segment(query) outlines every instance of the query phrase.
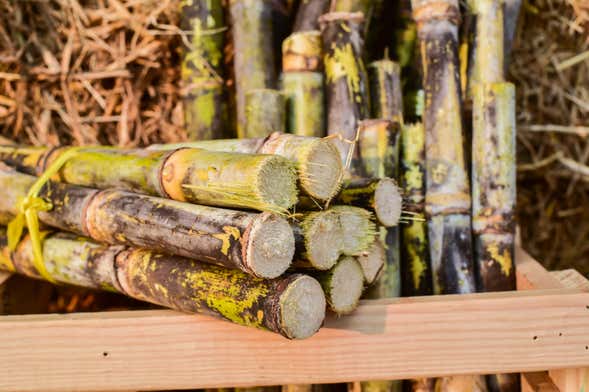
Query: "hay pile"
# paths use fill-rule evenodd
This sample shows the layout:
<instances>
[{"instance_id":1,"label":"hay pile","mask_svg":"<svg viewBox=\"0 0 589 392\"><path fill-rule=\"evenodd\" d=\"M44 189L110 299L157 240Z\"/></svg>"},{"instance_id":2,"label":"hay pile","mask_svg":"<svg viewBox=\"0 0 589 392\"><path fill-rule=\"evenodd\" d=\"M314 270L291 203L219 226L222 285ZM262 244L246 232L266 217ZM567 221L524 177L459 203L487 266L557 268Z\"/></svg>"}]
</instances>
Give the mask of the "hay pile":
<instances>
[{"instance_id":1,"label":"hay pile","mask_svg":"<svg viewBox=\"0 0 589 392\"><path fill-rule=\"evenodd\" d=\"M16 141L34 144L111 144L127 146L143 145L155 142L172 142L184 139L179 61L183 35L179 28L179 0L38 0L24 1L0 0L0 134ZM535 256L552 268L575 267L589 275L589 225L589 97L589 6L585 0L528 0L523 9L517 38L511 60L510 78L518 84L519 158L519 216L524 244Z\"/></svg>"},{"instance_id":2,"label":"hay pile","mask_svg":"<svg viewBox=\"0 0 589 392\"><path fill-rule=\"evenodd\" d=\"M179 99L179 50L181 39L179 24L178 0L62 0L25 1L0 0L0 134L16 140L36 144L111 144L129 146L165 140L174 141L182 139L182 106Z\"/></svg>"},{"instance_id":3,"label":"hay pile","mask_svg":"<svg viewBox=\"0 0 589 392\"><path fill-rule=\"evenodd\" d=\"M518 85L518 212L524 246L535 256L553 269L574 267L589 275L589 170L589 95L589 5L582 1L548 0L534 0L527 3L522 11L518 36L511 58L510 78Z\"/></svg>"}]
</instances>

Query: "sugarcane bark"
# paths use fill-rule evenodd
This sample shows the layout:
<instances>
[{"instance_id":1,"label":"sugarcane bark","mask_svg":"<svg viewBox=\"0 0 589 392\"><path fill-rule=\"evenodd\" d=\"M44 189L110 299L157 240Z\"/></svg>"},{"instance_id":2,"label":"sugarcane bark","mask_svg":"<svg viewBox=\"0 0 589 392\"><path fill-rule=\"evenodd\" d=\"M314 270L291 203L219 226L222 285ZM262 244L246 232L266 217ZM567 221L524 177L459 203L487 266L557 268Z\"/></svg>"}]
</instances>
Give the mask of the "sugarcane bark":
<instances>
[{"instance_id":1,"label":"sugarcane bark","mask_svg":"<svg viewBox=\"0 0 589 392\"><path fill-rule=\"evenodd\" d=\"M492 83L504 81L504 28L503 5L500 0L471 0L471 6L476 19L475 26L474 42L471 49L471 61L469 72L468 82L470 94L472 95L472 90L478 83Z\"/></svg>"},{"instance_id":2,"label":"sugarcane bark","mask_svg":"<svg viewBox=\"0 0 589 392\"><path fill-rule=\"evenodd\" d=\"M320 19L323 46L324 50L324 65L326 77L327 119L327 135L335 135L348 141L336 140L342 162L346 161L351 144L349 142L355 140L359 121L369 116L368 78L362 58L364 43L363 35L364 19L362 13L348 13L342 12L325 14Z\"/></svg>"},{"instance_id":3,"label":"sugarcane bark","mask_svg":"<svg viewBox=\"0 0 589 392\"><path fill-rule=\"evenodd\" d=\"M283 72L318 72L322 70L323 66L321 33L317 30L306 31L294 33L287 37L282 44L282 68Z\"/></svg>"},{"instance_id":4,"label":"sugarcane bark","mask_svg":"<svg viewBox=\"0 0 589 392\"><path fill-rule=\"evenodd\" d=\"M196 140L206 140L223 137L226 126L226 119L224 99L223 60L224 38L224 12L221 0L184 0L181 4L181 29L192 33L188 36L189 45L184 48L182 64L182 77L186 90L186 95L184 101L184 108L186 129L191 139Z\"/></svg>"},{"instance_id":5,"label":"sugarcane bark","mask_svg":"<svg viewBox=\"0 0 589 392\"><path fill-rule=\"evenodd\" d=\"M310 278L300 274L294 274L272 280L253 278L239 271L220 268L176 257L159 254L139 249L123 251L117 257L116 263L119 281L125 292L130 296L187 312L203 312L222 317L238 324L274 331L290 338L296 338L289 329L290 325L284 325L281 312L285 305L281 297L297 280ZM321 301L321 298L308 298L308 300ZM311 335L320 325L314 325Z\"/></svg>"},{"instance_id":6,"label":"sugarcane bark","mask_svg":"<svg viewBox=\"0 0 589 392\"><path fill-rule=\"evenodd\" d=\"M293 27L293 32L316 30L319 30L319 25L318 18L326 12L329 8L330 0L301 0Z\"/></svg>"},{"instance_id":7,"label":"sugarcane bark","mask_svg":"<svg viewBox=\"0 0 589 392\"><path fill-rule=\"evenodd\" d=\"M480 291L503 291L516 289L514 254L516 182L515 155L515 87L510 83L481 84L474 88L473 101L474 128L473 147L473 226L476 260L479 271L477 285Z\"/></svg>"},{"instance_id":8,"label":"sugarcane bark","mask_svg":"<svg viewBox=\"0 0 589 392\"><path fill-rule=\"evenodd\" d=\"M195 205L115 190L101 191L58 183L47 183L38 195L53 205L53 210L39 214L41 221L48 225L89 237L100 242L137 246L192 258L202 261L239 269L255 275L260 273L252 270L251 262L261 254L249 241L255 227L278 223L281 235L277 232L268 254L282 260L292 260L294 252L294 239L287 222L270 213L257 214ZM11 188L4 193L8 196L0 200L0 223L7 224L17 212L17 201L23 198L36 178L8 171L0 171L0 186ZM286 266L278 275L286 270Z\"/></svg>"},{"instance_id":9,"label":"sugarcane bark","mask_svg":"<svg viewBox=\"0 0 589 392\"><path fill-rule=\"evenodd\" d=\"M401 163L401 183L405 193L405 210L415 214L417 218L425 218L424 204L425 194L425 133L422 123L402 126ZM403 244L402 249L402 259L406 264L402 270L403 277L402 282L403 294L409 296L432 295L432 273L429 258L427 236L427 226L424 220L415 219L403 226L402 231Z\"/></svg>"},{"instance_id":10,"label":"sugarcane bark","mask_svg":"<svg viewBox=\"0 0 589 392\"><path fill-rule=\"evenodd\" d=\"M215 152L199 149L179 149L170 151L122 150L104 147L100 148L85 149L70 158L59 171L57 178L63 182L101 189L116 188L151 195L171 198L177 200L210 205L261 210L285 211L296 203L296 177L294 164L281 157ZM62 154L68 151L67 146L47 152L36 168L37 174L41 174ZM276 182L276 187L272 190L264 184L271 180Z\"/></svg>"},{"instance_id":11,"label":"sugarcane bark","mask_svg":"<svg viewBox=\"0 0 589 392\"><path fill-rule=\"evenodd\" d=\"M325 114L323 84L323 74L319 72L288 72L283 74L282 79L282 88L287 98L287 105L288 119L286 128L288 132L303 136L321 137L325 136L325 123L324 118Z\"/></svg>"},{"instance_id":12,"label":"sugarcane bark","mask_svg":"<svg viewBox=\"0 0 589 392\"><path fill-rule=\"evenodd\" d=\"M333 5L331 10L337 12L361 12L366 16L364 17L369 17L375 2L375 0L334 0Z\"/></svg>"},{"instance_id":13,"label":"sugarcane bark","mask_svg":"<svg viewBox=\"0 0 589 392\"><path fill-rule=\"evenodd\" d=\"M324 316L325 300L318 282L307 276L295 274L272 280L254 278L239 271L196 262L185 258L156 253L149 250L102 245L66 234L45 235L43 246L44 263L51 276L60 282L120 292L134 298L162 305L185 312L207 313L239 324L273 331L289 338L303 338L312 335L320 326ZM30 241L28 237L22 239L13 253L6 248L7 238L4 231L0 231L0 269L16 272L39 279L39 275L34 267ZM305 301L313 302L311 306L304 306ZM305 320L309 325L298 325Z\"/></svg>"},{"instance_id":14,"label":"sugarcane bark","mask_svg":"<svg viewBox=\"0 0 589 392\"><path fill-rule=\"evenodd\" d=\"M252 89L246 92L246 97L245 101L246 107L246 122L244 132L239 136L242 138L266 137L273 132L281 132L285 130L286 116L286 104L284 95L280 91L269 89Z\"/></svg>"},{"instance_id":15,"label":"sugarcane bark","mask_svg":"<svg viewBox=\"0 0 589 392\"><path fill-rule=\"evenodd\" d=\"M423 120L426 133L426 189L425 206L428 223L428 238L430 242L430 255L434 277L434 293L467 293L475 291L472 251L470 211L470 193L466 171L461 112L461 101L459 71L457 53L457 41L459 13L457 1L449 0L441 3L428 0L414 0L413 4L414 16L417 22L424 76L425 106Z\"/></svg>"},{"instance_id":16,"label":"sugarcane bark","mask_svg":"<svg viewBox=\"0 0 589 392\"><path fill-rule=\"evenodd\" d=\"M276 87L276 76L274 59L272 27L272 9L271 2L263 0L230 0L230 10L232 21L232 28L237 113L237 133L242 138L246 125L246 93L253 89Z\"/></svg>"},{"instance_id":17,"label":"sugarcane bark","mask_svg":"<svg viewBox=\"0 0 589 392\"><path fill-rule=\"evenodd\" d=\"M387 59L371 62L369 68L369 72L372 112L372 117L379 119L386 119L403 124L403 104L402 89L400 75L400 68L399 64Z\"/></svg>"},{"instance_id":18,"label":"sugarcane bark","mask_svg":"<svg viewBox=\"0 0 589 392\"><path fill-rule=\"evenodd\" d=\"M522 3L522 0L504 0L504 47L505 51L504 56L504 67L505 71L508 69L510 56L514 41L518 23L518 20Z\"/></svg>"}]
</instances>

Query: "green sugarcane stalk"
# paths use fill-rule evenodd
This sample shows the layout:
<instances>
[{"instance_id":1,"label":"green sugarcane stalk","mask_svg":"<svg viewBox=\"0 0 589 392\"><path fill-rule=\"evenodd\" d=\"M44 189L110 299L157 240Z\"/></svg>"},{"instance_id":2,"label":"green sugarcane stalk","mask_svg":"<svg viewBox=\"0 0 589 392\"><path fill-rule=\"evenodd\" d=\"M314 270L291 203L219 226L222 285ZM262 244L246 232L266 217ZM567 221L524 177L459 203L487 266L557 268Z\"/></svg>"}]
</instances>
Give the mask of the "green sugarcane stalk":
<instances>
[{"instance_id":1,"label":"green sugarcane stalk","mask_svg":"<svg viewBox=\"0 0 589 392\"><path fill-rule=\"evenodd\" d=\"M283 93L277 90L269 89L252 89L247 91L245 100L246 106L246 123L243 134L239 137L248 138L265 137L274 132L280 132L284 131L286 122L286 99Z\"/></svg>"},{"instance_id":2,"label":"green sugarcane stalk","mask_svg":"<svg viewBox=\"0 0 589 392\"><path fill-rule=\"evenodd\" d=\"M294 255L295 247L293 231L286 220L272 213L251 213L203 206L116 190L98 190L60 183L48 182L41 189L39 197L52 205L51 211L38 213L39 219L44 224L89 237L98 242L135 246L181 256L240 270L259 277L272 278L280 276L290 265ZM0 172L0 187L3 191L0 200L0 224L8 224L20 212L19 205L38 178L3 168Z\"/></svg>"},{"instance_id":3,"label":"green sugarcane stalk","mask_svg":"<svg viewBox=\"0 0 589 392\"><path fill-rule=\"evenodd\" d=\"M445 0L440 3L432 0L412 0L413 12L417 25L421 49L424 79L425 103L423 120L426 134L426 186L425 207L428 224L428 237L434 281L434 294L467 293L475 292L474 272L472 260L472 249L470 211L471 201L463 144L460 86L457 47L459 12L457 0Z\"/></svg>"},{"instance_id":4,"label":"green sugarcane stalk","mask_svg":"<svg viewBox=\"0 0 589 392\"><path fill-rule=\"evenodd\" d=\"M277 84L273 46L272 21L272 3L265 0L230 0L230 12L232 20L232 33L234 52L234 61L237 116L237 135L243 138L246 126L246 93L252 89L275 88Z\"/></svg>"},{"instance_id":5,"label":"green sugarcane stalk","mask_svg":"<svg viewBox=\"0 0 589 392\"><path fill-rule=\"evenodd\" d=\"M380 120L365 120L360 123L358 142L358 164L353 164L354 174L377 178L398 178L399 146L399 125L388 120ZM381 239L384 243L386 254L386 263L382 276L370 289L367 295L373 298L399 297L401 292L399 228L395 227L385 228L381 226L380 233Z\"/></svg>"},{"instance_id":6,"label":"green sugarcane stalk","mask_svg":"<svg viewBox=\"0 0 589 392\"><path fill-rule=\"evenodd\" d=\"M401 83L401 72L399 64L387 59L383 59L370 63L368 68L369 72L370 86L372 109L372 118L386 119L403 124L403 95Z\"/></svg>"},{"instance_id":7,"label":"green sugarcane stalk","mask_svg":"<svg viewBox=\"0 0 589 392\"><path fill-rule=\"evenodd\" d=\"M223 60L224 38L225 32L223 0L182 0L181 5L181 29L190 33L188 37L188 44L184 49L182 64L182 77L186 90L184 104L185 124L190 138L194 140L206 140L223 137L227 125L224 99Z\"/></svg>"},{"instance_id":8,"label":"green sugarcane stalk","mask_svg":"<svg viewBox=\"0 0 589 392\"><path fill-rule=\"evenodd\" d=\"M421 123L409 124L402 127L401 148L401 184L405 194L405 209L420 218L425 218L424 204L425 194L425 130ZM427 236L427 225L425 221L414 219L402 227L402 260L406 263L402 269L402 280L403 296L414 296L431 295L433 290L432 285L432 272L429 258Z\"/></svg>"},{"instance_id":9,"label":"green sugarcane stalk","mask_svg":"<svg viewBox=\"0 0 589 392\"><path fill-rule=\"evenodd\" d=\"M343 167L337 150L332 141L319 138L299 136L288 134L274 133L266 138L216 140L163 145L152 145L149 149L158 150L170 150L184 147L205 149L215 151L268 154L279 155L291 160L296 164L298 175L299 185L302 191L308 196L319 201L330 200L339 190L343 176Z\"/></svg>"},{"instance_id":10,"label":"green sugarcane stalk","mask_svg":"<svg viewBox=\"0 0 589 392\"><path fill-rule=\"evenodd\" d=\"M96 147L81 150L71 157L59 171L57 178L62 182L101 189L118 188L140 193L206 205L274 211L284 213L297 202L296 170L294 163L283 157L272 155L262 155L216 152L200 149L180 148L169 152L161 151L127 150L105 147ZM0 159L19 168L25 172L40 175L50 167L52 163L72 149L67 147L47 148L42 155L38 149L0 146Z\"/></svg>"},{"instance_id":11,"label":"green sugarcane stalk","mask_svg":"<svg viewBox=\"0 0 589 392\"><path fill-rule=\"evenodd\" d=\"M327 119L327 134L339 138L335 142L340 152L342 162L346 162L350 148L350 142L355 140L359 121L369 116L368 78L362 58L364 45L363 33L364 25L364 17L362 13L332 12L319 17L324 51L324 66L326 77Z\"/></svg>"},{"instance_id":12,"label":"green sugarcane stalk","mask_svg":"<svg viewBox=\"0 0 589 392\"><path fill-rule=\"evenodd\" d=\"M99 244L70 234L43 233L43 262L50 275L58 282L118 292L134 298L190 313L207 313L243 325L273 331L286 337L296 339L309 337L317 331L323 321L326 302L320 285L312 278L298 273L271 280L252 277L242 272L197 262L185 258L155 253L148 250ZM41 278L34 266L31 242L28 236L23 238L13 252L8 249L6 232L0 229L0 269L19 273L35 278Z\"/></svg>"},{"instance_id":13,"label":"green sugarcane stalk","mask_svg":"<svg viewBox=\"0 0 589 392\"><path fill-rule=\"evenodd\" d=\"M322 15L327 12L330 4L330 0L301 0L296 16L293 28L293 32L297 32L315 30L319 30L319 25L318 18Z\"/></svg>"},{"instance_id":14,"label":"green sugarcane stalk","mask_svg":"<svg viewBox=\"0 0 589 392\"><path fill-rule=\"evenodd\" d=\"M515 154L515 86L509 83L493 83L473 86L473 114L474 119L472 185L473 208L472 213L476 263L479 271L477 285L480 291L504 291L516 289L514 254L516 183Z\"/></svg>"},{"instance_id":15,"label":"green sugarcane stalk","mask_svg":"<svg viewBox=\"0 0 589 392\"><path fill-rule=\"evenodd\" d=\"M305 31L291 34L283 43L283 72L281 80L282 90L288 98L287 103L288 112L287 131L299 135L321 137L325 136L325 110L323 89L324 80L322 70L322 59L321 36L319 31Z\"/></svg>"},{"instance_id":16,"label":"green sugarcane stalk","mask_svg":"<svg viewBox=\"0 0 589 392\"><path fill-rule=\"evenodd\" d=\"M502 0L470 0L470 7L475 16L476 22L475 21L476 30L474 36L474 41L470 49L470 53L471 60L469 65L468 80L469 95L473 94L473 88L480 83L494 83L504 81L504 28L503 5Z\"/></svg>"}]
</instances>

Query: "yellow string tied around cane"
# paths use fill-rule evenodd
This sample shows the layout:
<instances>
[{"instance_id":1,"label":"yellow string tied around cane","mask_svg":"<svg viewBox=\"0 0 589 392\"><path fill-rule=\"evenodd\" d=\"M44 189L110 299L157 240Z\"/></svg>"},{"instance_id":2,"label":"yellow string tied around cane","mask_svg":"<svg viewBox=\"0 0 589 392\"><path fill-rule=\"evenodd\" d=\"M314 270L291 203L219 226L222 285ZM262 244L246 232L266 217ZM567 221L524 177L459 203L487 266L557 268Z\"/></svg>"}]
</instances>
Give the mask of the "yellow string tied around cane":
<instances>
[{"instance_id":1,"label":"yellow string tied around cane","mask_svg":"<svg viewBox=\"0 0 589 392\"><path fill-rule=\"evenodd\" d=\"M17 214L15 218L8 224L7 231L8 248L12 251L16 250L21 238L25 227L27 228L31 241L33 256L33 264L38 273L46 280L56 284L56 282L47 270L44 262L42 246L42 238L39 228L39 224L38 213L50 211L53 207L51 203L38 196L41 189L63 166L67 161L80 152L81 147L72 147L62 154L53 162L49 166L30 188L25 198L18 203Z\"/></svg>"}]
</instances>

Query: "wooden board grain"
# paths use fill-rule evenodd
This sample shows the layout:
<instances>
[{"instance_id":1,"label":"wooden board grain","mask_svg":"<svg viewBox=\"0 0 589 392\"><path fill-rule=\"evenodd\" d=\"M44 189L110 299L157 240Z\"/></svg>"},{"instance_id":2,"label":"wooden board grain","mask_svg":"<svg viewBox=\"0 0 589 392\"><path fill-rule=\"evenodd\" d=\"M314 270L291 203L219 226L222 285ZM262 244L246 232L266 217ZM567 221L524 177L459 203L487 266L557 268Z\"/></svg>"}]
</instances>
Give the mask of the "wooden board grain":
<instances>
[{"instance_id":1,"label":"wooden board grain","mask_svg":"<svg viewBox=\"0 0 589 392\"><path fill-rule=\"evenodd\" d=\"M311 339L290 342L279 335L238 326L202 315L186 315L166 310L91 313L67 315L8 316L0 318L0 358L5 376L0 379L0 390L43 391L72 390L98 391L155 390L309 383L346 382L357 380L412 378L461 374L523 372L568 368L583 368L589 366L589 293L577 287L565 289L531 290L519 292L424 297L365 301L351 317L329 317L323 329ZM517 277L531 285L557 279L520 253L525 262Z\"/></svg>"},{"instance_id":2,"label":"wooden board grain","mask_svg":"<svg viewBox=\"0 0 589 392\"><path fill-rule=\"evenodd\" d=\"M317 335L304 341L289 341L277 335L234 325L204 316L183 315L170 311L120 312L63 316L8 316L0 318L0 355L7 377L0 378L0 390L145 390L335 382L344 382L362 379L391 379L475 373L498 373L589 366L589 350L584 349L589 339L589 294L570 291L543 291L514 294L483 294L370 302L362 305L353 317L331 318Z\"/></svg>"}]
</instances>

